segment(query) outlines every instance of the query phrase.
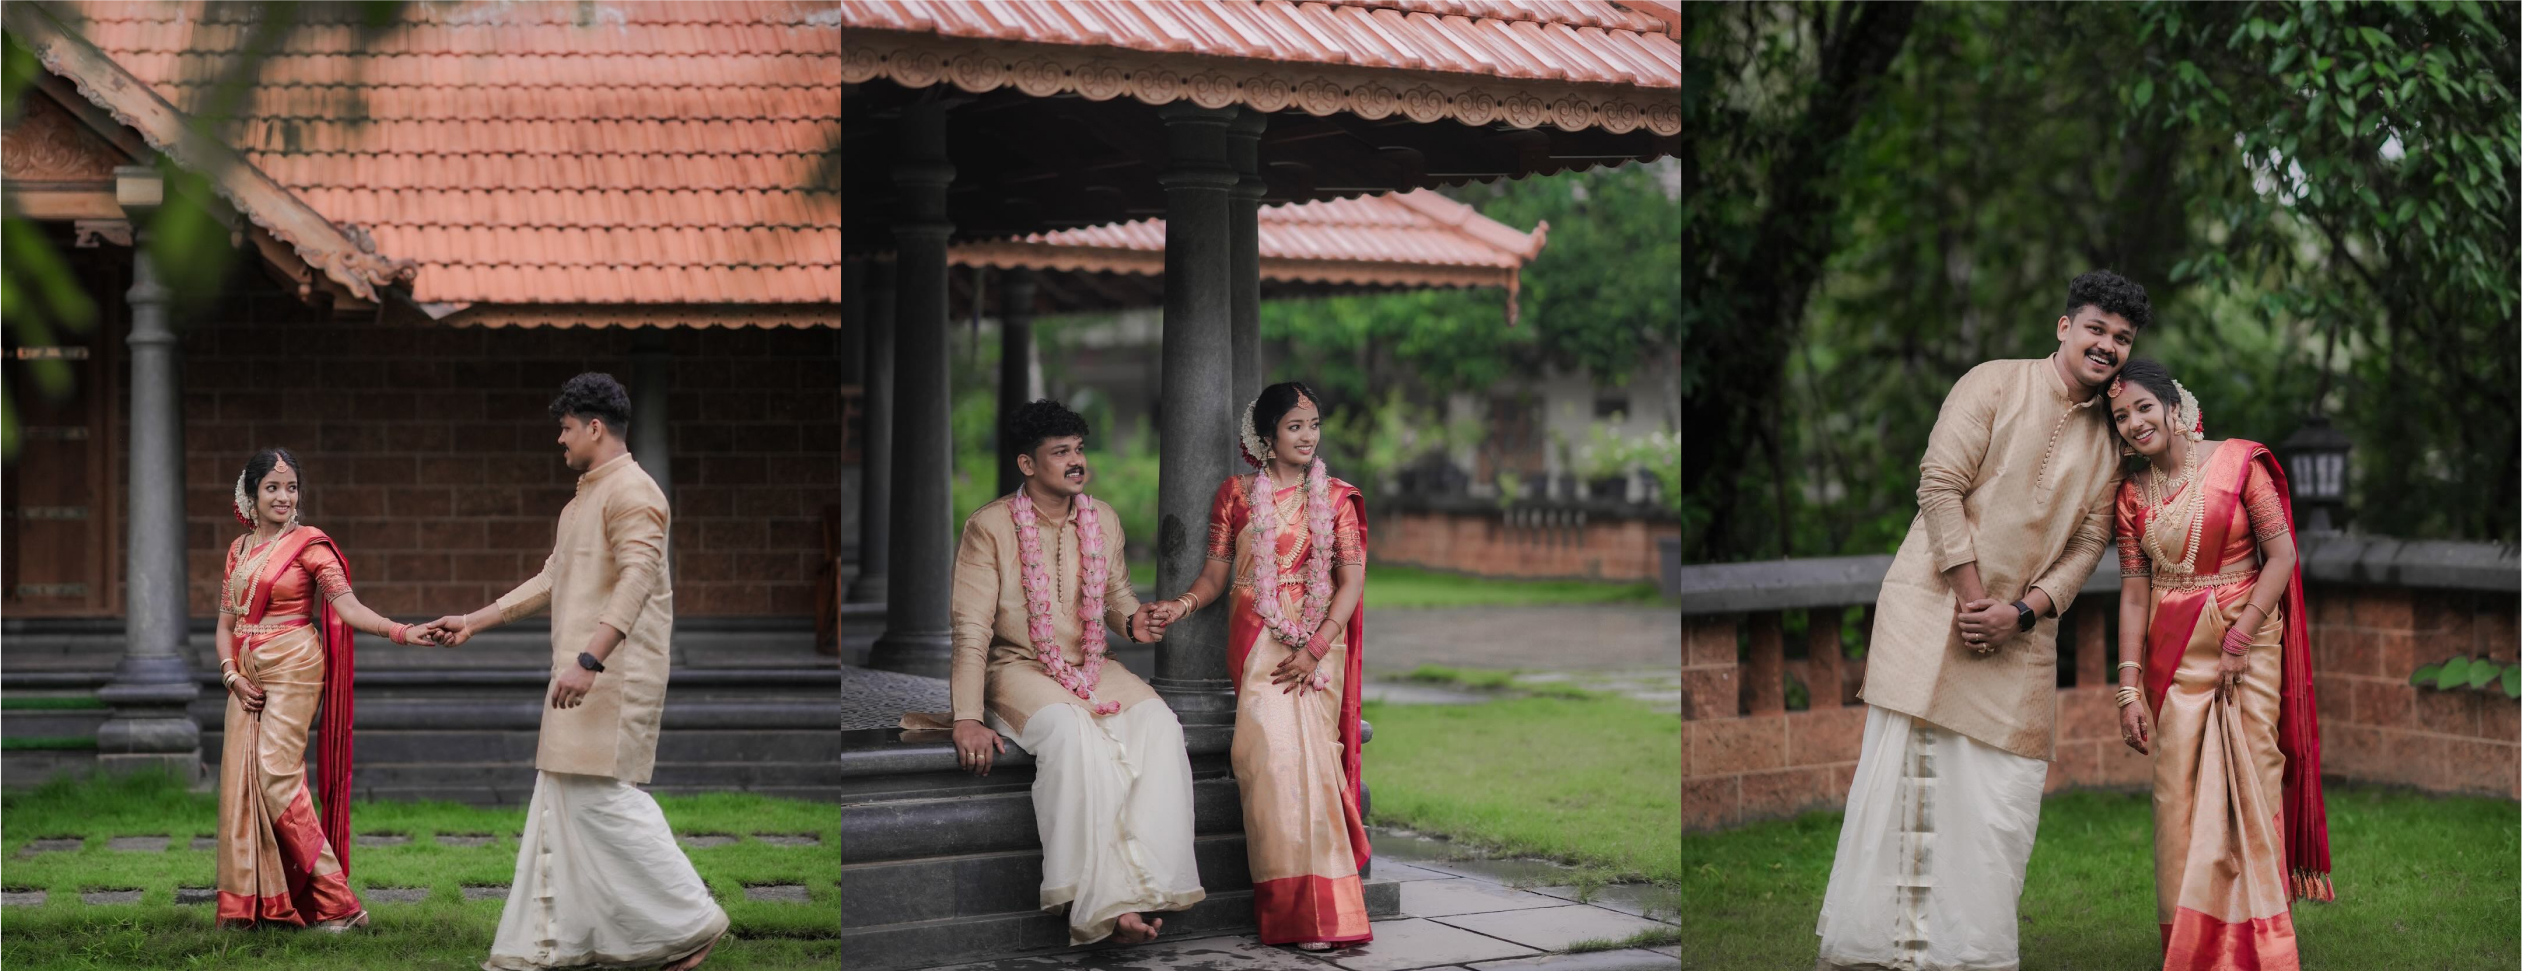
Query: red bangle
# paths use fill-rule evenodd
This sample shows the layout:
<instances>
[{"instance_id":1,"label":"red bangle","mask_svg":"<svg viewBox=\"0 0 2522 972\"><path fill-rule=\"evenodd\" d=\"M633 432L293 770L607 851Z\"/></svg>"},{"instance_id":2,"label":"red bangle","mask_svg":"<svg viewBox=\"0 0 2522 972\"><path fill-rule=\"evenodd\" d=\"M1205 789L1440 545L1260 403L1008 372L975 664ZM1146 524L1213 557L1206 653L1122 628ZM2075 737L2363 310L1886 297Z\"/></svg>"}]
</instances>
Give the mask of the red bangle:
<instances>
[{"instance_id":1,"label":"red bangle","mask_svg":"<svg viewBox=\"0 0 2522 972\"><path fill-rule=\"evenodd\" d=\"M389 631L388 636L390 641L398 645L409 645L405 636L411 625L397 622Z\"/></svg>"}]
</instances>

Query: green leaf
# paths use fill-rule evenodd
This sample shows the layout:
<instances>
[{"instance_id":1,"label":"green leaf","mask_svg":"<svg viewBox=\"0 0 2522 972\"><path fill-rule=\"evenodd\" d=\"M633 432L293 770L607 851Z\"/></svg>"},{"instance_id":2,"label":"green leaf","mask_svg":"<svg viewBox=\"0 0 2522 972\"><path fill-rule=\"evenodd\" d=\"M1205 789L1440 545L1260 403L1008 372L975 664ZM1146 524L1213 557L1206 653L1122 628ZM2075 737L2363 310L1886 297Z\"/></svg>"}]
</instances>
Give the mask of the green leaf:
<instances>
[{"instance_id":1,"label":"green leaf","mask_svg":"<svg viewBox=\"0 0 2522 972\"><path fill-rule=\"evenodd\" d=\"M2132 93L2132 101L2136 108L2144 108L2150 101L2153 94L2153 83L2151 78L2139 80Z\"/></svg>"},{"instance_id":2,"label":"green leaf","mask_svg":"<svg viewBox=\"0 0 2522 972\"><path fill-rule=\"evenodd\" d=\"M2469 672L2470 660L2467 656L2458 656L2443 663L2436 684L2437 689L2449 690L2466 684Z\"/></svg>"},{"instance_id":3,"label":"green leaf","mask_svg":"<svg viewBox=\"0 0 2522 972\"><path fill-rule=\"evenodd\" d=\"M2502 677L2502 685L2509 698L2522 698L2522 665L2507 666Z\"/></svg>"},{"instance_id":4,"label":"green leaf","mask_svg":"<svg viewBox=\"0 0 2522 972\"><path fill-rule=\"evenodd\" d=\"M2247 27L2249 34L2254 41L2264 40L2267 32L2267 25L2265 21L2255 18L2248 22Z\"/></svg>"},{"instance_id":5,"label":"green leaf","mask_svg":"<svg viewBox=\"0 0 2522 972\"><path fill-rule=\"evenodd\" d=\"M2392 222L2397 225L2404 225L2410 220L2415 211L2416 205L2414 199L2402 199L2396 209L2392 217Z\"/></svg>"},{"instance_id":6,"label":"green leaf","mask_svg":"<svg viewBox=\"0 0 2522 972\"><path fill-rule=\"evenodd\" d=\"M2434 684L2439 678L2443 667L2443 663L2431 663L2419 667L2410 677L2410 684L2422 687Z\"/></svg>"},{"instance_id":7,"label":"green leaf","mask_svg":"<svg viewBox=\"0 0 2522 972\"><path fill-rule=\"evenodd\" d=\"M2494 682L2501 676L2504 667L2490 660L2482 659L2471 665L2469 688L2482 689Z\"/></svg>"},{"instance_id":8,"label":"green leaf","mask_svg":"<svg viewBox=\"0 0 2522 972\"><path fill-rule=\"evenodd\" d=\"M2289 46L2279 51L2269 68L2270 74L2279 74L2292 64L2300 52L2300 48L2295 46Z\"/></svg>"},{"instance_id":9,"label":"green leaf","mask_svg":"<svg viewBox=\"0 0 2522 972\"><path fill-rule=\"evenodd\" d=\"M2390 40L2388 35L2372 27L2360 27L2359 29L2364 40L2368 46L2377 49L2390 46Z\"/></svg>"}]
</instances>

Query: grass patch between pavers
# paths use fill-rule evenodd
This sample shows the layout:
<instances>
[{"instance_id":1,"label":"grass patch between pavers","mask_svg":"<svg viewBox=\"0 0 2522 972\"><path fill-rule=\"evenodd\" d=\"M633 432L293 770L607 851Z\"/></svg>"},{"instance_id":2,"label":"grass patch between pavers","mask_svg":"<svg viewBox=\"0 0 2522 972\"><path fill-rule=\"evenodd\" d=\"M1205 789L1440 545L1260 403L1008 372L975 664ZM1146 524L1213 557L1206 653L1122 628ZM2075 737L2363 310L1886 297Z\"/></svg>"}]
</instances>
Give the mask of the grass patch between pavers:
<instances>
[{"instance_id":1,"label":"grass patch between pavers","mask_svg":"<svg viewBox=\"0 0 2522 972\"><path fill-rule=\"evenodd\" d=\"M1366 609L1606 604L1660 605L1674 603L1660 596L1657 586L1652 582L1628 583L1585 581L1532 581L1477 578L1423 569L1370 563L1367 568ZM1141 591L1160 598L1165 592L1155 591L1156 573L1153 561L1131 563L1132 584Z\"/></svg>"},{"instance_id":2,"label":"grass patch between pavers","mask_svg":"<svg viewBox=\"0 0 2522 972\"><path fill-rule=\"evenodd\" d=\"M498 899L466 900L464 886L507 886L512 878L525 811L435 803L359 802L352 808L355 834L408 834L409 844L351 848L354 888L427 888L427 898L412 903L367 902L374 926L366 933L324 937L285 931L230 932L213 929L211 904L174 904L176 888L216 886L215 854L190 849L191 838L212 836L216 827L216 794L190 792L162 776L64 780L0 797L0 852L10 890L47 890L47 904L1 911L0 966L11 968L477 968L485 958L503 905ZM830 968L839 965L839 810L832 805L730 793L656 797L677 834L718 833L748 835L732 845L685 850L731 920L734 936L712 953L710 968ZM171 847L163 853L109 851L107 838L171 834ZM808 903L748 900L747 885L804 885ZM34 838L90 837L80 850L17 856ZM141 888L137 905L86 905L80 892ZM493 834L484 847L450 847L434 842L438 834ZM817 835L818 845L777 845L751 837L755 834Z\"/></svg>"},{"instance_id":3,"label":"grass patch between pavers","mask_svg":"<svg viewBox=\"0 0 2522 972\"><path fill-rule=\"evenodd\" d=\"M2431 796L2401 789L2332 783L2325 789L2336 903L2295 902L2292 916L2305 969L2510 969L2522 966L2522 889L2522 806L2505 799ZM2152 807L2150 794L2074 792L2045 797L2019 910L2022 968L2159 968L2162 961L2152 854ZM1811 968L1819 945L1813 931L1835 853L1842 813L1826 810L1682 839L1694 906L1682 914L1682 930L1693 943L1685 963L1701 968Z\"/></svg>"},{"instance_id":4,"label":"grass patch between pavers","mask_svg":"<svg viewBox=\"0 0 2522 972\"><path fill-rule=\"evenodd\" d=\"M0 710L102 710L109 707L95 696L26 696L0 698Z\"/></svg>"},{"instance_id":5,"label":"grass patch between pavers","mask_svg":"<svg viewBox=\"0 0 2522 972\"><path fill-rule=\"evenodd\" d=\"M1472 705L1367 704L1365 714L1376 730L1365 751L1365 779L1372 792L1373 823L1439 835L1492 853L1545 858L1579 866L1571 884L1640 879L1676 887L1682 878L1678 831L1681 751L1680 718L1623 698L1523 697Z\"/></svg>"},{"instance_id":6,"label":"grass patch between pavers","mask_svg":"<svg viewBox=\"0 0 2522 972\"><path fill-rule=\"evenodd\" d=\"M1659 927L1640 931L1625 938L1615 939L1593 939L1581 940L1570 944L1564 951L1572 953L1602 951L1636 948L1650 948L1679 944L1682 939L1681 929L1673 927Z\"/></svg>"}]
</instances>

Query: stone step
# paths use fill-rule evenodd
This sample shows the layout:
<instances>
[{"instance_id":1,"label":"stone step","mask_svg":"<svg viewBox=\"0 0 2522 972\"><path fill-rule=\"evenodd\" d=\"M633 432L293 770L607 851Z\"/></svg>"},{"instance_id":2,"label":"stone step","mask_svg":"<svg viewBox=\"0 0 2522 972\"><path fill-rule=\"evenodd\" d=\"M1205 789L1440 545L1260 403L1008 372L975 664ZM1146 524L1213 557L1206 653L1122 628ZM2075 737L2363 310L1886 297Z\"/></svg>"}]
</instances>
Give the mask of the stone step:
<instances>
[{"instance_id":1,"label":"stone step","mask_svg":"<svg viewBox=\"0 0 2522 972\"><path fill-rule=\"evenodd\" d=\"M474 787L531 789L536 772L530 763L448 763L355 763L353 786L363 789L465 788ZM722 790L753 790L770 786L832 786L834 777L827 762L755 762L742 764L661 761L655 765L651 785Z\"/></svg>"},{"instance_id":2,"label":"stone step","mask_svg":"<svg viewBox=\"0 0 2522 972\"><path fill-rule=\"evenodd\" d=\"M358 798L396 802L436 801L495 807L521 807L530 803L532 792L531 772L520 782L481 786L446 786L426 785L359 787ZM773 785L748 788L744 791L768 797L837 804L839 797L837 788L826 786L795 786ZM653 782L643 788L653 794L688 795L727 792L727 787L681 785Z\"/></svg>"},{"instance_id":3,"label":"stone step","mask_svg":"<svg viewBox=\"0 0 2522 972\"><path fill-rule=\"evenodd\" d=\"M835 732L805 730L669 730L658 734L658 762L717 763L810 763L825 766L817 785L839 785L842 776L835 760L840 746ZM533 730L479 731L375 730L362 725L354 733L354 759L357 765L470 763L530 766L537 749L539 734ZM214 728L201 734L205 762L216 766L221 757L225 731ZM320 752L321 733L312 733L308 751Z\"/></svg>"},{"instance_id":4,"label":"stone step","mask_svg":"<svg viewBox=\"0 0 2522 972\"><path fill-rule=\"evenodd\" d=\"M357 700L354 728L360 732L395 730L539 730L546 705L539 693L528 693L521 699L506 696L494 701L477 694L474 698L410 699L361 697ZM834 700L726 699L680 700L670 695L663 709L661 728L666 732L702 730L805 730L836 731L841 702ZM216 732L224 722L227 697L224 693L197 698L187 709L206 732Z\"/></svg>"},{"instance_id":5,"label":"stone step","mask_svg":"<svg viewBox=\"0 0 2522 972\"><path fill-rule=\"evenodd\" d=\"M767 617L763 618L685 618L677 621L668 646L677 668L822 668L832 665L831 656L815 653L812 617ZM120 661L126 643L120 619L11 619L0 620L0 634L7 642L11 684L21 675L84 672L110 673ZM373 634L355 636L361 669L434 671L461 668L539 666L549 664L552 642L547 618L531 618L475 637L459 649L399 646ZM193 618L185 647L197 667L216 673L215 643L210 618Z\"/></svg>"},{"instance_id":6,"label":"stone step","mask_svg":"<svg viewBox=\"0 0 2522 972\"><path fill-rule=\"evenodd\" d=\"M1012 852L1039 854L1039 835L1029 785L1030 769L1003 775L1023 777L989 784L995 789L955 793L956 780L943 780L935 795L920 798L868 801L857 788L864 781L850 778L844 766L842 780L845 802L842 818L843 843L851 850L852 863L870 864L979 853ZM1240 833L1244 825L1238 785L1229 773L1200 774L1196 762L1193 784L1193 828L1196 835ZM957 773L966 780L997 781L1003 772L995 768L987 779Z\"/></svg>"},{"instance_id":7,"label":"stone step","mask_svg":"<svg viewBox=\"0 0 2522 972\"><path fill-rule=\"evenodd\" d=\"M363 650L354 686L363 694L376 691L417 694L474 692L507 688L531 692L549 684L549 664L510 664L461 668L397 669L372 667ZM829 697L838 691L841 678L837 667L761 667L741 668L676 666L669 669L669 686L675 691L770 692L805 697ZM17 666L0 675L0 688L11 690L95 690L113 679L112 659L105 659L105 667L50 670ZM222 690L219 666L214 658L194 663L194 679L211 696ZM13 644L7 656L15 666L18 653Z\"/></svg>"},{"instance_id":8,"label":"stone step","mask_svg":"<svg viewBox=\"0 0 2522 972\"><path fill-rule=\"evenodd\" d=\"M1039 910L1020 910L988 915L935 919L852 928L847 913L865 899L845 893L842 951L845 969L902 969L1021 958L1068 949L1068 933L1064 917ZM1252 932L1255 927L1251 891L1213 891L1187 911L1162 913L1164 938L1174 940ZM1400 913L1400 884L1390 881L1369 881L1362 886L1369 919L1389 918ZM1112 967L1125 967L1131 956L1125 946L1111 946ZM1038 893L1038 886L1026 890Z\"/></svg>"},{"instance_id":9,"label":"stone step","mask_svg":"<svg viewBox=\"0 0 2522 972\"><path fill-rule=\"evenodd\" d=\"M1021 912L1037 908L1042 877L1041 854L1036 850L954 855L881 863L845 862L840 880L844 900L843 927L847 929ZM1204 836L1194 840L1194 856L1202 886L1213 894L1251 888L1245 837L1239 833Z\"/></svg>"},{"instance_id":10,"label":"stone step","mask_svg":"<svg viewBox=\"0 0 2522 972\"><path fill-rule=\"evenodd\" d=\"M40 737L93 737L97 729L108 717L110 711L103 709L0 709L0 736L19 738Z\"/></svg>"}]
</instances>

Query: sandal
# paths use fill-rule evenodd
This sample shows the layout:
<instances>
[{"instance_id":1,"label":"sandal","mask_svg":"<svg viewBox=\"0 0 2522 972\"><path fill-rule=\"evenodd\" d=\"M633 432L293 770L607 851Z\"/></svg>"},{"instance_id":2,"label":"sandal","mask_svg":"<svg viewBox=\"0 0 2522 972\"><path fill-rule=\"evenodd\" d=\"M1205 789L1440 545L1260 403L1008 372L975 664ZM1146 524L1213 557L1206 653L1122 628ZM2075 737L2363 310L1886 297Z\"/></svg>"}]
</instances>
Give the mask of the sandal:
<instances>
[{"instance_id":1,"label":"sandal","mask_svg":"<svg viewBox=\"0 0 2522 972\"><path fill-rule=\"evenodd\" d=\"M1340 947L1335 943L1319 941L1297 943L1294 947L1302 951L1318 953L1331 951Z\"/></svg>"},{"instance_id":2,"label":"sandal","mask_svg":"<svg viewBox=\"0 0 2522 972\"><path fill-rule=\"evenodd\" d=\"M338 934L361 928L367 927L370 923L369 915L364 909L354 915L347 918L321 921L307 926L309 930Z\"/></svg>"}]
</instances>

